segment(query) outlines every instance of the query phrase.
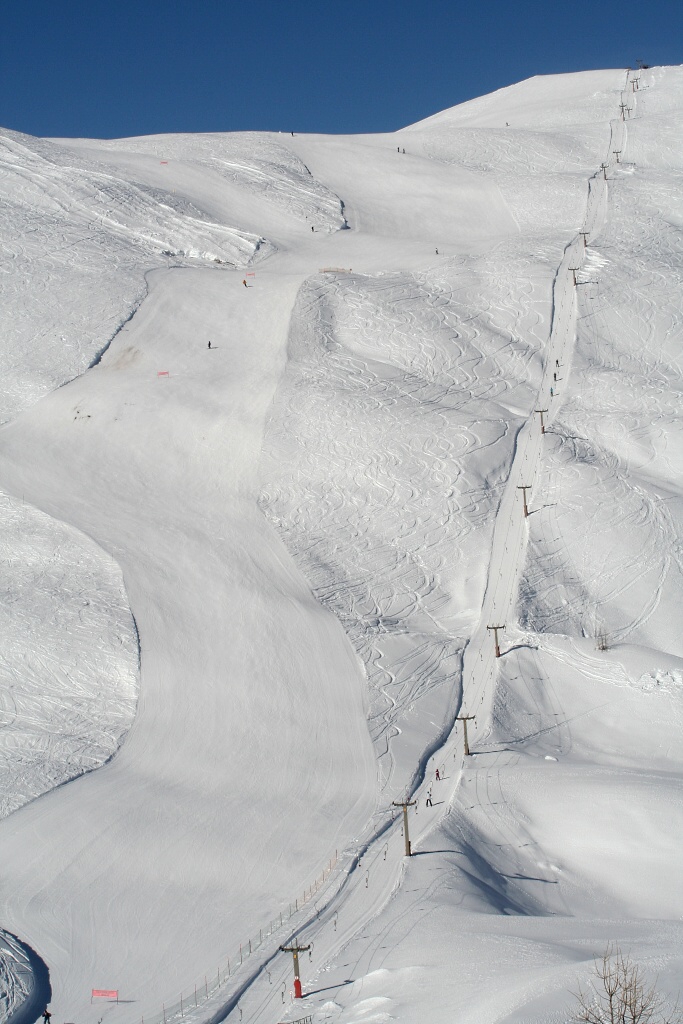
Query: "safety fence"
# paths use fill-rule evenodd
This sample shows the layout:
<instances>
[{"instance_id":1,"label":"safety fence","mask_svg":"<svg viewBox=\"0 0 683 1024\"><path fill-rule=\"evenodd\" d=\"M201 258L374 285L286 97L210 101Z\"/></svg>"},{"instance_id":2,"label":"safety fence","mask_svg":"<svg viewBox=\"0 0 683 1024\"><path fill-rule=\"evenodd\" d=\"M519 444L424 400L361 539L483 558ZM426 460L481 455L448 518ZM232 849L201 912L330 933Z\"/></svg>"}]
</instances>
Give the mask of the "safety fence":
<instances>
[{"instance_id":1,"label":"safety fence","mask_svg":"<svg viewBox=\"0 0 683 1024\"><path fill-rule=\"evenodd\" d=\"M219 994L223 992L226 1003L230 998L229 987L234 978L238 989L246 965L257 952L263 952L265 944L275 935L287 933L286 925L306 908L329 879L338 862L338 850L321 873L302 895L289 904L286 910L273 917L255 936L240 944L238 949L232 957L226 957L219 962L214 972L205 975L192 986L180 992L178 1001L172 1004L162 1004L161 1012L155 1015L141 1018L141 1024L171 1024L197 1015L196 1011Z\"/></svg>"}]
</instances>

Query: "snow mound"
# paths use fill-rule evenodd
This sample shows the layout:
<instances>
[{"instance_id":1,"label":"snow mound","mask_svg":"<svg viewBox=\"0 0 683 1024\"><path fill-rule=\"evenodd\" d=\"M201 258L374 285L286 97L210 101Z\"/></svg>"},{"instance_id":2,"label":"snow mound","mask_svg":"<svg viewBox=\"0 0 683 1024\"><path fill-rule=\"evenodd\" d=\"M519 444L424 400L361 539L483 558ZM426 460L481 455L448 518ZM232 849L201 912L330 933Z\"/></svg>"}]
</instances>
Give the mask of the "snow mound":
<instances>
[{"instance_id":1,"label":"snow mound","mask_svg":"<svg viewBox=\"0 0 683 1024\"><path fill-rule=\"evenodd\" d=\"M14 1024L33 1024L49 1000L50 988L45 965L11 934L0 930L0 1020L12 1020Z\"/></svg>"},{"instance_id":2,"label":"snow mound","mask_svg":"<svg viewBox=\"0 0 683 1024\"><path fill-rule=\"evenodd\" d=\"M0 607L0 634L3 638L0 662L0 818L45 792L106 762L115 752L134 718L137 699L138 677L137 636L117 564L80 533L25 504L0 493L1 550L4 567L5 598Z\"/></svg>"},{"instance_id":3,"label":"snow mound","mask_svg":"<svg viewBox=\"0 0 683 1024\"><path fill-rule=\"evenodd\" d=\"M636 685L645 692L652 693L659 693L671 695L675 694L680 696L683 692L683 672L672 670L658 670L653 673L645 673L636 681Z\"/></svg>"},{"instance_id":4,"label":"snow mound","mask_svg":"<svg viewBox=\"0 0 683 1024\"><path fill-rule=\"evenodd\" d=\"M123 152L156 156L166 164L170 162L169 175L174 173L173 162L189 163L209 171L235 186L242 192L256 198L298 220L309 220L318 230L335 231L346 226L340 199L334 192L312 176L304 162L271 133L252 132L248 133L231 133L163 135L94 142L80 139L81 145L96 146L103 156ZM79 145L79 140L63 140L70 148Z\"/></svg>"}]
</instances>

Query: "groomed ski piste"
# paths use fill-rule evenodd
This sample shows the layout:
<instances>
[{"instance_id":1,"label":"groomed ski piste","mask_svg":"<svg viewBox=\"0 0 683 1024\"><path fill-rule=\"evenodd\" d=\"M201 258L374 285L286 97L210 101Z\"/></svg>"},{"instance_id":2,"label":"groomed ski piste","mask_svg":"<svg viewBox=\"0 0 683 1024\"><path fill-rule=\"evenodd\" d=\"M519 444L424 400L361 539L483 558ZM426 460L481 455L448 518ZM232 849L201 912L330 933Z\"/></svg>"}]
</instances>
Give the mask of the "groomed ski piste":
<instances>
[{"instance_id":1,"label":"groomed ski piste","mask_svg":"<svg viewBox=\"0 0 683 1024\"><path fill-rule=\"evenodd\" d=\"M683 787L683 428L683 67L536 77L385 136L321 136L263 132L112 140L44 140L2 131L2 243L0 509L5 590L1 621L0 756L0 1020L29 1024L49 1005L55 1024L257 1022L558 1022L570 1019L574 991L610 942L620 944L673 999L683 986ZM292 1000L292 956L279 947L300 944L304 999ZM405 857L400 802L407 801L412 857ZM468 716L469 755L465 755L461 717Z\"/></svg>"}]
</instances>

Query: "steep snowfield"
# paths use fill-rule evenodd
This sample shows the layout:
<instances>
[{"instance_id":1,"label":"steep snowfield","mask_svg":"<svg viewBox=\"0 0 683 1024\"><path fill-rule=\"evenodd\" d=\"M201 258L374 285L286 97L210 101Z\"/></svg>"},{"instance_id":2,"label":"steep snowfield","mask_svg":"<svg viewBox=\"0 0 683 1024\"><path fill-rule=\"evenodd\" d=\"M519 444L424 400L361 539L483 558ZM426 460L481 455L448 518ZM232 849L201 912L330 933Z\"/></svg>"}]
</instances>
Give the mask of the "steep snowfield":
<instances>
[{"instance_id":1,"label":"steep snowfield","mask_svg":"<svg viewBox=\"0 0 683 1024\"><path fill-rule=\"evenodd\" d=\"M534 79L444 112L390 136L329 137L255 134L43 141L3 132L3 384L0 481L10 600L3 618L2 788L0 926L10 933L0 959L3 1018L34 1020L50 994L14 935L46 962L56 1021L222 1019L273 1022L313 1013L315 1020L562 1021L572 990L608 941L620 941L674 994L680 985L683 896L677 847L683 824L680 728L683 708L681 381L683 70L658 68L638 74L610 71ZM308 999L288 1007L292 960L276 949L294 933L314 951L301 965ZM414 857L407 861L393 802L408 792ZM121 1002L90 1005L90 988L118 988ZM471 713L469 759L454 716ZM504 624L501 659L493 655L492 624ZM521 485L528 486L529 518L522 516Z\"/></svg>"}]
</instances>

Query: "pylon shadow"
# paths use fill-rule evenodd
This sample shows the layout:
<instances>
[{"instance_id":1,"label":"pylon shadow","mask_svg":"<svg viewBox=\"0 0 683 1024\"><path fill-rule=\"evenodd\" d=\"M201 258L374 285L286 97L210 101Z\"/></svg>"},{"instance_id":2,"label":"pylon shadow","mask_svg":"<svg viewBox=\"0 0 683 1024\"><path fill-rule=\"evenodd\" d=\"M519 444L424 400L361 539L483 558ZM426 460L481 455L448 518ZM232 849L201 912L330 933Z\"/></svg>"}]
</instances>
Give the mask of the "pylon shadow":
<instances>
[{"instance_id":1,"label":"pylon shadow","mask_svg":"<svg viewBox=\"0 0 683 1024\"><path fill-rule=\"evenodd\" d=\"M334 990L349 984L353 984L353 979L345 979L344 981L315 990L307 991L304 993L306 997L316 995L323 992L328 991Z\"/></svg>"},{"instance_id":2,"label":"pylon shadow","mask_svg":"<svg viewBox=\"0 0 683 1024\"><path fill-rule=\"evenodd\" d=\"M512 652L525 649L536 650L540 649L538 645L527 643L521 643L501 651L500 657L503 657Z\"/></svg>"},{"instance_id":3,"label":"pylon shadow","mask_svg":"<svg viewBox=\"0 0 683 1024\"><path fill-rule=\"evenodd\" d=\"M457 854L461 851L453 850L422 850L420 851L415 851L410 855L414 857L420 856L436 854Z\"/></svg>"}]
</instances>

